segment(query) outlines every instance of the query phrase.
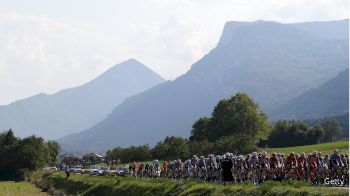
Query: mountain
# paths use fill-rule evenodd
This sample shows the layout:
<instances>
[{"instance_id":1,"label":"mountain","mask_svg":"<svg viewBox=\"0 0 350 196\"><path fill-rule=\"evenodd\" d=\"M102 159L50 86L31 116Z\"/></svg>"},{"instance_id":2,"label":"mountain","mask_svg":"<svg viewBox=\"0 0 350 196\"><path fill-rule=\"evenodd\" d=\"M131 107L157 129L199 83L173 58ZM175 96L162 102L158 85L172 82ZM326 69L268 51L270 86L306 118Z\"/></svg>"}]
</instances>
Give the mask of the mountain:
<instances>
[{"instance_id":1,"label":"mountain","mask_svg":"<svg viewBox=\"0 0 350 196\"><path fill-rule=\"evenodd\" d=\"M228 22L225 26L218 45L206 55L192 66L188 72L172 81L166 82L128 99L117 107L113 111L106 119L92 127L79 133L68 135L58 141L67 149L92 150L102 151L117 146L122 146L146 144L153 144L167 136L174 135L188 137L193 123L200 117L210 115L214 106L220 99L229 97L237 92L246 92L261 104L262 108L266 111L270 111L281 103L293 98L335 76L348 66L348 39L317 36L310 31L292 24L283 24L274 22L258 21L256 22ZM343 32L348 32L348 26L341 21L332 21L340 25Z\"/></svg>"},{"instance_id":2,"label":"mountain","mask_svg":"<svg viewBox=\"0 0 350 196\"><path fill-rule=\"evenodd\" d=\"M340 20L336 22L332 21L312 22L298 23L290 24L294 27L308 32L316 36L321 37L327 39L348 39L349 35L349 20L347 19L343 19L345 20ZM347 30L344 30L344 27L347 27Z\"/></svg>"},{"instance_id":3,"label":"mountain","mask_svg":"<svg viewBox=\"0 0 350 196\"><path fill-rule=\"evenodd\" d=\"M4 106L0 106L0 130L12 128L18 136L22 137L34 134L50 139L55 139L71 133L88 128L102 120L118 105L128 97L137 94L165 81L161 77L141 63L133 59L131 59L116 65L93 80L80 86L63 90L53 95L39 94Z\"/></svg>"},{"instance_id":4,"label":"mountain","mask_svg":"<svg viewBox=\"0 0 350 196\"><path fill-rule=\"evenodd\" d=\"M349 111L349 69L346 69L333 78L316 88L310 90L304 93L298 97L288 101L284 104L277 108L273 110L270 114L271 119L283 118L284 119L299 119L318 118L322 118L332 116L340 115L345 113Z\"/></svg>"}]
</instances>

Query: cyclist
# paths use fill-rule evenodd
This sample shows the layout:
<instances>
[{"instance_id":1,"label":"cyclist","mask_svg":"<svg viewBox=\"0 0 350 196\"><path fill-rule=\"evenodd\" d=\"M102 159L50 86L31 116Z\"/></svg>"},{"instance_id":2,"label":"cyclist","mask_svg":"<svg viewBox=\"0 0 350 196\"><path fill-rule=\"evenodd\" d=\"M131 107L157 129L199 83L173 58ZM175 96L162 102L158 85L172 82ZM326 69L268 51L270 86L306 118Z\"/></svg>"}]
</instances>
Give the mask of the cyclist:
<instances>
[{"instance_id":1,"label":"cyclist","mask_svg":"<svg viewBox=\"0 0 350 196\"><path fill-rule=\"evenodd\" d=\"M198 157L196 155L193 155L192 159L191 157L191 163L192 167L196 168L198 163Z\"/></svg>"},{"instance_id":2,"label":"cyclist","mask_svg":"<svg viewBox=\"0 0 350 196\"><path fill-rule=\"evenodd\" d=\"M267 177L267 173L266 173L269 168L269 159L266 152L264 150L258 157L259 176L259 183L261 183L265 181Z\"/></svg>"},{"instance_id":3,"label":"cyclist","mask_svg":"<svg viewBox=\"0 0 350 196\"><path fill-rule=\"evenodd\" d=\"M307 161L305 155L305 153L303 152L301 152L299 157L297 159L297 169L298 179L301 180L305 179L306 177L305 173L307 166Z\"/></svg>"},{"instance_id":4,"label":"cyclist","mask_svg":"<svg viewBox=\"0 0 350 196\"><path fill-rule=\"evenodd\" d=\"M297 159L294 152L291 152L289 156L287 157L286 162L286 169L288 174L288 178L296 178L296 172L295 170L297 162Z\"/></svg>"},{"instance_id":5,"label":"cyclist","mask_svg":"<svg viewBox=\"0 0 350 196\"><path fill-rule=\"evenodd\" d=\"M334 176L339 175L339 173L341 171L337 171L341 169L339 168L343 166L343 165L338 149L335 149L333 154L331 155L330 160L330 168L332 172L333 177Z\"/></svg>"},{"instance_id":6,"label":"cyclist","mask_svg":"<svg viewBox=\"0 0 350 196\"><path fill-rule=\"evenodd\" d=\"M317 151L315 150L313 150L311 156L310 155L308 164L309 168L310 174L309 180L313 183L315 183L317 179L317 170L319 166L319 156L317 155Z\"/></svg>"},{"instance_id":7,"label":"cyclist","mask_svg":"<svg viewBox=\"0 0 350 196\"><path fill-rule=\"evenodd\" d=\"M168 169L168 162L167 161L163 161L162 166L162 170L167 171Z\"/></svg>"},{"instance_id":8,"label":"cyclist","mask_svg":"<svg viewBox=\"0 0 350 196\"><path fill-rule=\"evenodd\" d=\"M236 182L241 183L245 180L245 171L247 168L246 162L243 156L244 155L239 155L237 158L236 163L234 165L235 170L236 174Z\"/></svg>"},{"instance_id":9,"label":"cyclist","mask_svg":"<svg viewBox=\"0 0 350 196\"><path fill-rule=\"evenodd\" d=\"M272 153L272 155L269 159L269 163L270 167L271 177L272 179L276 179L278 175L277 172L278 162L278 158L276 157L276 153Z\"/></svg>"}]
</instances>

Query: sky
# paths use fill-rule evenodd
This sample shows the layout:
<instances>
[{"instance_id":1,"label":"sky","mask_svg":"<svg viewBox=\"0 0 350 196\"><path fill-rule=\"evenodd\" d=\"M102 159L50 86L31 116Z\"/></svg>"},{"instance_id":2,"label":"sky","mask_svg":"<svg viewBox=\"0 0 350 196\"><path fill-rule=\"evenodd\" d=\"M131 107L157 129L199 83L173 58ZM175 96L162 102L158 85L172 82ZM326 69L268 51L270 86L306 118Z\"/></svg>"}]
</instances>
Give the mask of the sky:
<instances>
[{"instance_id":1,"label":"sky","mask_svg":"<svg viewBox=\"0 0 350 196\"><path fill-rule=\"evenodd\" d=\"M0 106L40 93L52 94L62 89L77 86L91 80L113 66L130 58L134 58L143 63L166 79L172 80L189 70L192 64L198 60L216 46L225 23L229 21L244 21L267 20L288 23L311 21L335 20L349 18L349 0L215 0L69 0L10 0L0 0Z\"/></svg>"}]
</instances>

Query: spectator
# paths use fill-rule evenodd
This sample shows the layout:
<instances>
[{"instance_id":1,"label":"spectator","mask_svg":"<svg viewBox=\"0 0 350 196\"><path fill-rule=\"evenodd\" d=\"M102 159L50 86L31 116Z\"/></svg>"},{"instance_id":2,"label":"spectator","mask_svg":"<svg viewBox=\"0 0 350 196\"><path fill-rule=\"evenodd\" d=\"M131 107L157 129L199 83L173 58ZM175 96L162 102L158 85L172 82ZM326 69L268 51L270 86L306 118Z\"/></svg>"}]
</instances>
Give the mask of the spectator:
<instances>
[{"instance_id":1,"label":"spectator","mask_svg":"<svg viewBox=\"0 0 350 196\"><path fill-rule=\"evenodd\" d=\"M223 177L224 185L226 186L227 184L232 182L233 180L232 170L233 164L231 160L230 159L230 153L226 153L225 159L223 159L221 165L222 163Z\"/></svg>"}]
</instances>

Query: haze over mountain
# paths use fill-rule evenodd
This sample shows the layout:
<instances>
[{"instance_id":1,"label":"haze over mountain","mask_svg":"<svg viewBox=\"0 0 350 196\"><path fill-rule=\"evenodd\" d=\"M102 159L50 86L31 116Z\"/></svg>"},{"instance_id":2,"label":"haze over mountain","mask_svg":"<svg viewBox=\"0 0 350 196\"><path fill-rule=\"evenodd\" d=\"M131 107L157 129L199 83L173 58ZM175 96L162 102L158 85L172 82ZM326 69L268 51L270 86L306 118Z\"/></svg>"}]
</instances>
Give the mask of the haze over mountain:
<instances>
[{"instance_id":1,"label":"haze over mountain","mask_svg":"<svg viewBox=\"0 0 350 196\"><path fill-rule=\"evenodd\" d=\"M316 87L333 77L348 66L348 39L339 35L348 34L348 24L343 21L324 22L297 24L283 24L274 22L259 21L255 22L228 22L225 26L220 41L216 47L192 66L188 72L175 80L166 82L128 99L117 107L113 111L106 119L87 130L64 137L60 141L66 148L84 150L106 150L116 146L122 146L146 144L154 144L166 136L175 135L188 137L193 123L200 117L209 115L215 105L220 99L229 97L237 92L246 92L261 104L262 108L268 112L281 103L298 96L308 90ZM333 25L335 31L343 33L335 33L327 38L327 34L319 36L318 29L325 29ZM315 24L318 30L312 28Z\"/></svg>"},{"instance_id":2,"label":"haze over mountain","mask_svg":"<svg viewBox=\"0 0 350 196\"><path fill-rule=\"evenodd\" d=\"M341 115L349 111L349 68L340 73L335 77L318 87L310 90L304 93L298 97L290 100L284 104L270 112L271 119L281 118L286 119L299 119L322 118L330 116L334 116Z\"/></svg>"},{"instance_id":3,"label":"haze over mountain","mask_svg":"<svg viewBox=\"0 0 350 196\"><path fill-rule=\"evenodd\" d=\"M33 134L51 139L55 139L74 132L88 128L102 120L118 105L128 97L146 90L165 81L161 77L144 65L133 59L131 59L114 66L93 80L87 83L77 87L66 89L52 95L40 94L4 106L0 106L0 130L12 128L18 136L24 137Z\"/></svg>"},{"instance_id":4,"label":"haze over mountain","mask_svg":"<svg viewBox=\"0 0 350 196\"><path fill-rule=\"evenodd\" d=\"M327 39L348 39L349 37L349 21L348 19L344 19L336 22L334 21L311 22L299 23L289 24L294 27L310 33L316 36ZM347 27L347 29L343 28Z\"/></svg>"}]
</instances>

